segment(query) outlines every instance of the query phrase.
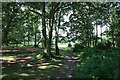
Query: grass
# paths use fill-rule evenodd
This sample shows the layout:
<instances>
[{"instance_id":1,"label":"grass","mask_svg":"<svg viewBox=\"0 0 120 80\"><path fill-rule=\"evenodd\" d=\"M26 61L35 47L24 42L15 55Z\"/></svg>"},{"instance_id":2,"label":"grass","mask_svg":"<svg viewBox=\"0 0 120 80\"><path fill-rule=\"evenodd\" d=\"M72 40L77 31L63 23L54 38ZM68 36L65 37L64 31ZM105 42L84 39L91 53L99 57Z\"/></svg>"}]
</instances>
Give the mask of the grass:
<instances>
[{"instance_id":1,"label":"grass","mask_svg":"<svg viewBox=\"0 0 120 80\"><path fill-rule=\"evenodd\" d=\"M72 47L68 47L68 43L58 43L58 47L61 48L66 49L70 49L74 47L74 44L72 44Z\"/></svg>"}]
</instances>

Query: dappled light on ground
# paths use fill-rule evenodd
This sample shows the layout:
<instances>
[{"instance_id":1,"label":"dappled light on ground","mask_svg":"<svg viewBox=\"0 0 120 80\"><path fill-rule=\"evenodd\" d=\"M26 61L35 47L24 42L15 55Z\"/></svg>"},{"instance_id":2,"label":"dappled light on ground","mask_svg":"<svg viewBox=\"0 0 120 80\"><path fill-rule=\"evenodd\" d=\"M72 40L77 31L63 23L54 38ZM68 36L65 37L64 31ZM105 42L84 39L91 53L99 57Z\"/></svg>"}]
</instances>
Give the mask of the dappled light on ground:
<instances>
[{"instance_id":1,"label":"dappled light on ground","mask_svg":"<svg viewBox=\"0 0 120 80\"><path fill-rule=\"evenodd\" d=\"M54 67L57 68L61 68L59 66L53 65L50 65L46 66L41 66L37 68L43 69L54 68Z\"/></svg>"},{"instance_id":2,"label":"dappled light on ground","mask_svg":"<svg viewBox=\"0 0 120 80\"><path fill-rule=\"evenodd\" d=\"M30 74L22 73L20 74L16 74L19 76L30 76L35 74Z\"/></svg>"},{"instance_id":3,"label":"dappled light on ground","mask_svg":"<svg viewBox=\"0 0 120 80\"><path fill-rule=\"evenodd\" d=\"M9 47L2 47L2 51L1 49L0 52L4 53L2 54L7 53L14 53L12 52L16 53L20 53L24 52L22 53L29 52L36 52L43 51L43 49L37 48L25 47L13 47L7 46Z\"/></svg>"},{"instance_id":4,"label":"dappled light on ground","mask_svg":"<svg viewBox=\"0 0 120 80\"><path fill-rule=\"evenodd\" d=\"M71 55L70 51L68 54L68 51L62 50L62 55L60 51L60 53L62 56L62 58L60 59L53 59L49 61L46 61L42 60L44 61L39 60L35 61L37 60L32 60L32 55L33 55L36 53L32 53L31 55L27 54L23 55L22 54L19 56L10 56L10 53L9 55L5 54L2 55L4 56L0 58L3 62L3 76L1 77L6 78L18 78L22 77L27 78L69 78L73 77L73 72L75 68L76 64L78 61L76 57L72 55ZM17 53L14 53L11 55L15 54ZM67 54L64 54L65 53Z\"/></svg>"}]
</instances>

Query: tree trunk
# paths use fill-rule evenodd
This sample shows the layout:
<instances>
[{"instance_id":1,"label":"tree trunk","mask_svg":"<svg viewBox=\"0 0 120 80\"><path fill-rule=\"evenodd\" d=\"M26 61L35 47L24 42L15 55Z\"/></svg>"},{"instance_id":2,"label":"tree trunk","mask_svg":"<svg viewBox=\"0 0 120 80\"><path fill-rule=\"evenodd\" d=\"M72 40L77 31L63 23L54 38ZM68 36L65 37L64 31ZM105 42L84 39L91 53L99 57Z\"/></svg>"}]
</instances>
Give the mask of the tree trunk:
<instances>
[{"instance_id":1,"label":"tree trunk","mask_svg":"<svg viewBox=\"0 0 120 80\"><path fill-rule=\"evenodd\" d=\"M98 36L98 32L97 25L97 20L96 22L96 32L95 43L95 47L97 44L97 42L98 38L97 40Z\"/></svg>"},{"instance_id":2,"label":"tree trunk","mask_svg":"<svg viewBox=\"0 0 120 80\"><path fill-rule=\"evenodd\" d=\"M51 52L51 48L52 38L53 24L53 18L48 21L50 21L49 24L49 33L48 37L49 35L48 40L48 45L47 50L48 48L48 55L49 53L50 57L54 57L53 56ZM51 24L52 22L52 26Z\"/></svg>"},{"instance_id":3,"label":"tree trunk","mask_svg":"<svg viewBox=\"0 0 120 80\"><path fill-rule=\"evenodd\" d=\"M59 51L58 44L58 34L57 25L55 28L55 33L56 31L55 36L55 49L56 55L59 55Z\"/></svg>"},{"instance_id":4,"label":"tree trunk","mask_svg":"<svg viewBox=\"0 0 120 80\"><path fill-rule=\"evenodd\" d=\"M47 51L50 56L50 57L54 57L51 52L51 48L52 38L52 34L54 21L54 15L53 2L52 4L52 8L50 12L49 27L48 38L48 45L47 49L49 49Z\"/></svg>"},{"instance_id":5,"label":"tree trunk","mask_svg":"<svg viewBox=\"0 0 120 80\"><path fill-rule=\"evenodd\" d=\"M89 44L91 48L92 42L92 34L90 33ZM91 28L90 31L91 32L92 32Z\"/></svg>"},{"instance_id":6,"label":"tree trunk","mask_svg":"<svg viewBox=\"0 0 120 80\"><path fill-rule=\"evenodd\" d=\"M30 41L29 37L30 39L29 34L29 30L28 33L28 46L29 44L29 39Z\"/></svg>"},{"instance_id":7,"label":"tree trunk","mask_svg":"<svg viewBox=\"0 0 120 80\"><path fill-rule=\"evenodd\" d=\"M34 47L38 47L37 42L37 37L35 32L34 37Z\"/></svg>"},{"instance_id":8,"label":"tree trunk","mask_svg":"<svg viewBox=\"0 0 120 80\"><path fill-rule=\"evenodd\" d=\"M93 31L92 38L92 42L93 48L95 45L95 38L94 33L95 35L95 28Z\"/></svg>"},{"instance_id":9,"label":"tree trunk","mask_svg":"<svg viewBox=\"0 0 120 80\"><path fill-rule=\"evenodd\" d=\"M101 43L102 41L102 23L101 25Z\"/></svg>"},{"instance_id":10,"label":"tree trunk","mask_svg":"<svg viewBox=\"0 0 120 80\"><path fill-rule=\"evenodd\" d=\"M58 46L59 34L58 35L59 31L60 23L61 11L60 12L58 22L58 28L56 25L55 30L56 34L55 35L55 43L56 55L59 55L59 50ZM57 16L58 16L58 15L57 14Z\"/></svg>"},{"instance_id":11,"label":"tree trunk","mask_svg":"<svg viewBox=\"0 0 120 80\"><path fill-rule=\"evenodd\" d=\"M46 27L45 23L46 25L45 18L45 2L43 2L42 6L43 4L42 13L42 31L43 39L43 43L44 55L45 58L48 59L50 58L50 56L47 51L47 42L46 44L47 40L46 31Z\"/></svg>"}]
</instances>

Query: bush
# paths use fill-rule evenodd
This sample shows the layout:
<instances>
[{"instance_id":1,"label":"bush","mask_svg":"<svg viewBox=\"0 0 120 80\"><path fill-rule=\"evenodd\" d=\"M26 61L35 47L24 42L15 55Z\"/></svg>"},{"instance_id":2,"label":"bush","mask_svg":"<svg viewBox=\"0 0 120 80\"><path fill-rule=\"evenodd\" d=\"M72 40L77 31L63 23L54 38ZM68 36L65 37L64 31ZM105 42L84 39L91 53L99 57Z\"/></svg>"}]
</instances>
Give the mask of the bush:
<instances>
[{"instance_id":1,"label":"bush","mask_svg":"<svg viewBox=\"0 0 120 80\"><path fill-rule=\"evenodd\" d=\"M106 42L102 42L98 43L97 48L102 50L109 49L110 49L112 44L110 43L112 42L107 41Z\"/></svg>"},{"instance_id":2,"label":"bush","mask_svg":"<svg viewBox=\"0 0 120 80\"><path fill-rule=\"evenodd\" d=\"M73 45L75 46L73 49L74 52L76 52L80 51L85 48L82 44L77 44Z\"/></svg>"},{"instance_id":3,"label":"bush","mask_svg":"<svg viewBox=\"0 0 120 80\"><path fill-rule=\"evenodd\" d=\"M114 55L114 54L107 51L105 53L104 51L102 52L103 51L98 52L98 54L95 54L97 53L91 51L91 52L88 52L90 53L92 52L92 54L91 55L87 55L85 58L84 54L81 56L82 62L77 65L76 73L76 77L79 78L96 78L94 79L101 78L114 78L115 74L116 76L117 66L117 62L116 55Z\"/></svg>"}]
</instances>

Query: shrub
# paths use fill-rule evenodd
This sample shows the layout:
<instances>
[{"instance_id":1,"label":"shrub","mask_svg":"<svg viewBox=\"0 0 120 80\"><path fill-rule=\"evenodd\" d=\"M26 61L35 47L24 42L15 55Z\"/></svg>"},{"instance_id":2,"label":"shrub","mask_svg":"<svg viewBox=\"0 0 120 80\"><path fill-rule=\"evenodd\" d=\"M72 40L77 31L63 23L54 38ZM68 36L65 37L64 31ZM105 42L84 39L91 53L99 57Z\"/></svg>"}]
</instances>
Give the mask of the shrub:
<instances>
[{"instance_id":1,"label":"shrub","mask_svg":"<svg viewBox=\"0 0 120 80\"><path fill-rule=\"evenodd\" d=\"M103 50L112 48L111 47L111 42L109 41L105 41L107 42L102 42L98 43L97 48Z\"/></svg>"},{"instance_id":2,"label":"shrub","mask_svg":"<svg viewBox=\"0 0 120 80\"><path fill-rule=\"evenodd\" d=\"M80 51L85 48L82 44L77 44L73 45L75 46L73 49L74 52L76 52Z\"/></svg>"},{"instance_id":3,"label":"shrub","mask_svg":"<svg viewBox=\"0 0 120 80\"><path fill-rule=\"evenodd\" d=\"M113 53L109 53L108 55L108 51L104 52L105 51L101 52L97 52L99 53L97 54L94 52L93 51L91 55L87 55L86 58L83 53L83 56L81 57L82 61L81 59L82 62L77 65L76 73L76 77L79 78L96 78L94 79L101 78L114 78L115 74L116 76L117 66L117 61L116 57ZM84 56L85 58L83 58ZM101 54L102 53L104 54ZM110 56L111 55L113 56Z\"/></svg>"}]
</instances>

